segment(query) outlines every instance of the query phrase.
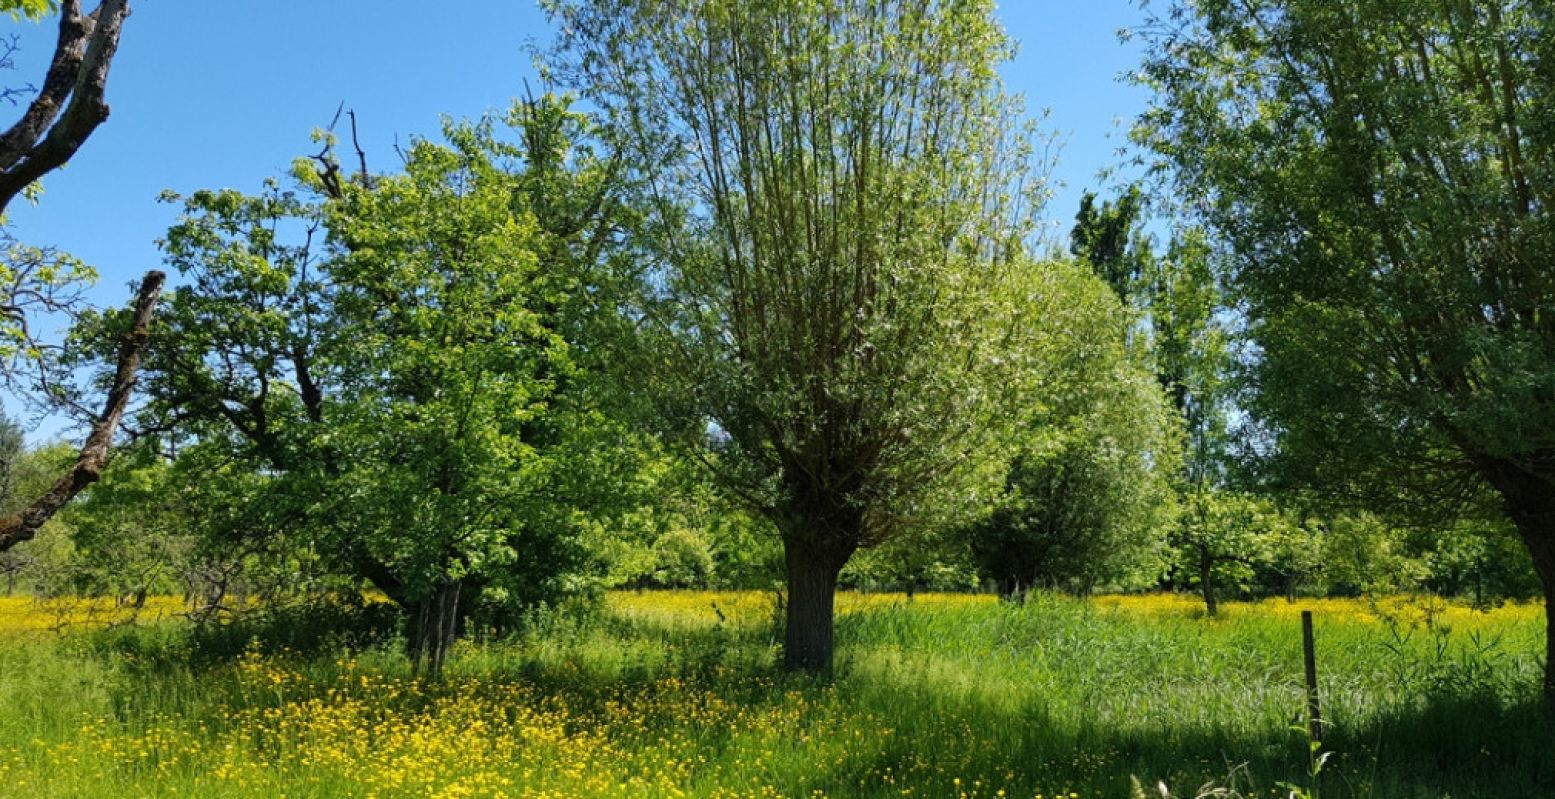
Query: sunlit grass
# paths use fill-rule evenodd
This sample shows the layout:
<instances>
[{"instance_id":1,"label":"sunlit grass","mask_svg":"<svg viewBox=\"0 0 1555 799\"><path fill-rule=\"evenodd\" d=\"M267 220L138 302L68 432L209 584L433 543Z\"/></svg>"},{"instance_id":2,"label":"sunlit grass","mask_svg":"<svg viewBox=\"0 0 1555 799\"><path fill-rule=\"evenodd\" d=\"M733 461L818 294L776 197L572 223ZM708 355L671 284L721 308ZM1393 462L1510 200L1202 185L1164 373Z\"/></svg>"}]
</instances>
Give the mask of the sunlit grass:
<instances>
[{"instance_id":1,"label":"sunlit grass","mask_svg":"<svg viewBox=\"0 0 1555 799\"><path fill-rule=\"evenodd\" d=\"M397 648L279 652L261 638L233 656L196 658L186 622L60 636L47 632L58 608L21 599L6 604L0 639L0 797L816 797L1127 797L1131 774L1187 794L1245 761L1262 799L1279 796L1276 780L1304 780L1305 743L1290 727L1302 710L1299 610L1315 610L1324 703L1334 758L1322 785L1324 797L1497 799L1555 796L1549 727L1534 705L1542 641L1542 607L1511 605L1486 612L1425 599L1227 603L1219 620L1206 620L1192 597L1037 598L1024 606L971 596L845 595L839 599L839 665L834 680L785 677L774 672L776 595L764 593L624 592L609 595L602 612L553 611L517 638L460 643L445 681L413 680Z\"/></svg>"},{"instance_id":2,"label":"sunlit grass","mask_svg":"<svg viewBox=\"0 0 1555 799\"><path fill-rule=\"evenodd\" d=\"M781 616L782 595L777 592L745 591L616 591L607 595L608 608L624 617L672 626L707 627L721 625L751 625L772 623ZM996 597L985 594L925 594L840 592L837 598L837 614L845 616L863 611L902 607L965 607L997 604Z\"/></svg>"}]
</instances>

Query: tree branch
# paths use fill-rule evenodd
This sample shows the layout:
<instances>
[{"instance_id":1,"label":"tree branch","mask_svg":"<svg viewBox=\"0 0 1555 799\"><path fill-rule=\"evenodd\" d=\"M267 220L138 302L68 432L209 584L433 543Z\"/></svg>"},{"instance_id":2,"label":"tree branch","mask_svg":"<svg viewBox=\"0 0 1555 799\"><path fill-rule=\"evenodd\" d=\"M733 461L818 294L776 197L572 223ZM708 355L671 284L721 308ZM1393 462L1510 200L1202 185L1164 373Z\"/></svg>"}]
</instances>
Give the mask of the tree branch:
<instances>
[{"instance_id":1,"label":"tree branch","mask_svg":"<svg viewBox=\"0 0 1555 799\"><path fill-rule=\"evenodd\" d=\"M0 553L19 543L33 538L42 525L81 491L98 480L107 461L111 444L132 392L141 353L149 336L149 329L165 279L164 272L154 270L147 273L136 295L132 324L121 344L112 385L108 392L103 409L82 446L77 460L51 488L19 512L0 519Z\"/></svg>"},{"instance_id":2,"label":"tree branch","mask_svg":"<svg viewBox=\"0 0 1555 799\"><path fill-rule=\"evenodd\" d=\"M40 92L17 123L0 136L0 213L23 190L47 173L66 163L110 112L104 96L109 71L118 43L123 22L130 12L127 0L104 0L90 15L82 16L79 0L61 2L60 34L53 59Z\"/></svg>"}]
</instances>

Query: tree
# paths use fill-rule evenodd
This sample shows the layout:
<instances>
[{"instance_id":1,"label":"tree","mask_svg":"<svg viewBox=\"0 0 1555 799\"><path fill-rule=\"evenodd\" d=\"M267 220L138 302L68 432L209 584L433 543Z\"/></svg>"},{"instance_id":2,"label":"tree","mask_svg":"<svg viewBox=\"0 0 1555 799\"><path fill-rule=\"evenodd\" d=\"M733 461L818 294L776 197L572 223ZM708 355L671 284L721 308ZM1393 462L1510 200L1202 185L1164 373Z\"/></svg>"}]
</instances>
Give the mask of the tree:
<instances>
[{"instance_id":1,"label":"tree","mask_svg":"<svg viewBox=\"0 0 1555 799\"><path fill-rule=\"evenodd\" d=\"M585 507L608 504L625 436L599 411L581 317L591 309L591 274L614 221L608 165L577 144L585 122L557 98L519 103L510 118L519 141L503 138L494 120L446 126L447 145L419 139L407 150L403 174L345 176L329 151L296 167L303 194L271 188L260 197L225 191L195 193L163 244L169 259L188 279L169 301L165 330L153 347L152 403L143 425L180 434L190 456L238 465L231 478L258 505L256 532L273 535L300 529L316 550L336 554L338 567L372 581L411 616L411 655L417 668L438 673L464 613L474 602L520 604L555 597L584 558L574 528Z\"/></svg>"},{"instance_id":2,"label":"tree","mask_svg":"<svg viewBox=\"0 0 1555 799\"><path fill-rule=\"evenodd\" d=\"M1555 195L1555 127L1547 110L1555 96L1555 17L1546 3L1509 0L1475 3L1375 3L1358 0L1181 1L1149 27L1145 78L1157 94L1137 136L1158 154L1177 188L1224 243L1230 257L1225 271L1260 356L1252 369L1256 392L1247 408L1274 436L1273 463L1284 477L1402 516L1447 518L1469 506L1497 503L1523 540L1542 580L1549 610L1544 696L1555 703L1555 382Z\"/></svg>"},{"instance_id":3,"label":"tree","mask_svg":"<svg viewBox=\"0 0 1555 799\"><path fill-rule=\"evenodd\" d=\"M1322 542L1322 553L1326 576L1332 587L1342 591L1371 595L1389 594L1412 589L1421 584L1425 576L1425 562L1408 552L1404 531L1391 528L1375 515L1363 513L1341 515L1329 521Z\"/></svg>"},{"instance_id":4,"label":"tree","mask_svg":"<svg viewBox=\"0 0 1555 799\"><path fill-rule=\"evenodd\" d=\"M1130 186L1114 201L1104 201L1098 206L1096 192L1084 192L1074 226L1071 230L1071 253L1088 263L1113 289L1120 299L1126 302L1134 299L1141 279L1151 258L1148 240L1139 228L1145 208L1143 194L1137 186Z\"/></svg>"},{"instance_id":5,"label":"tree","mask_svg":"<svg viewBox=\"0 0 1555 799\"><path fill-rule=\"evenodd\" d=\"M1212 270L1213 252L1203 230L1190 228L1174 234L1163 257L1146 256L1138 293L1149 317L1151 349L1159 382L1182 420L1187 439L1181 479L1189 486L1221 486L1227 482L1229 380L1232 367L1228 330L1220 317L1226 307Z\"/></svg>"},{"instance_id":6,"label":"tree","mask_svg":"<svg viewBox=\"0 0 1555 799\"><path fill-rule=\"evenodd\" d=\"M1227 547L1234 543L1257 543L1247 536L1205 536L1207 507L1223 503L1208 495L1227 489L1227 378L1231 363L1226 330L1218 315L1223 311L1222 298L1211 268L1213 254L1203 230L1192 228L1175 231L1163 256L1155 255L1151 237L1142 230L1145 210L1143 191L1135 184L1122 192L1116 202L1105 202L1097 209L1093 193L1085 195L1071 235L1072 251L1112 286L1121 300L1144 316L1148 335L1142 338L1160 386L1168 398L1184 436L1184 451L1170 478L1187 512L1179 515L1167 538L1174 547L1187 547L1174 555L1178 563L1199 563L1198 576L1189 579L1200 584L1209 616L1216 612L1213 572L1218 564L1254 560L1255 552L1234 552Z\"/></svg>"},{"instance_id":7,"label":"tree","mask_svg":"<svg viewBox=\"0 0 1555 799\"><path fill-rule=\"evenodd\" d=\"M1207 616L1217 616L1219 602L1226 590L1245 591L1251 586L1258 569L1267 565L1274 548L1290 538L1292 523L1271 502L1240 492L1199 488L1185 496L1181 522L1172 529L1171 542L1176 556L1172 576L1174 584L1197 587L1204 600Z\"/></svg>"},{"instance_id":8,"label":"tree","mask_svg":"<svg viewBox=\"0 0 1555 799\"><path fill-rule=\"evenodd\" d=\"M91 418L91 427L77 458L58 481L23 508L0 519L0 553L33 537L46 521L100 475L132 391L139 357L165 276L159 271L148 272L141 283L126 327L114 337L115 370L109 381L103 409L94 414L67 400L55 347L42 343L29 321L41 313L63 312L72 316L80 310L79 287L95 275L80 261L52 250L18 245L5 229L0 235L5 251L0 270L0 361L0 377L14 387L20 373L36 368L35 384L50 402L63 404ZM129 14L128 0L105 0L91 13L83 14L79 0L64 0L59 4L60 24L55 52L41 88L18 121L0 135L0 224L4 223L6 207L18 195L36 197L36 182L45 175L65 164L109 114L103 95L124 20ZM40 18L52 5L38 0L5 0L0 9L17 17Z\"/></svg>"},{"instance_id":9,"label":"tree","mask_svg":"<svg viewBox=\"0 0 1555 799\"><path fill-rule=\"evenodd\" d=\"M716 464L722 485L775 524L784 544L787 597L783 661L789 669L826 671L832 662L834 597L839 573L855 552L924 525L971 494L966 485L985 446L1010 428L1040 368L1034 339L1065 280L1023 252L1043 184L1032 172L1032 143L1015 102L1002 91L996 69L1013 51L989 0L665 1L556 0L547 6L564 31L552 72L580 86L602 110L651 203L638 237L651 262L639 311L661 343L651 370L696 450Z\"/></svg>"},{"instance_id":10,"label":"tree","mask_svg":"<svg viewBox=\"0 0 1555 799\"><path fill-rule=\"evenodd\" d=\"M994 580L1005 595L1036 586L1087 592L1099 585L1136 586L1153 584L1162 575L1163 531L1172 524L1181 445L1178 420L1139 349L1128 345L1127 328L1136 317L1094 280L1089 303L1075 303L1062 324L1076 337L1061 359L1050 365L1050 378L1066 387L1031 415L994 512L970 527L971 544L983 575Z\"/></svg>"}]
</instances>

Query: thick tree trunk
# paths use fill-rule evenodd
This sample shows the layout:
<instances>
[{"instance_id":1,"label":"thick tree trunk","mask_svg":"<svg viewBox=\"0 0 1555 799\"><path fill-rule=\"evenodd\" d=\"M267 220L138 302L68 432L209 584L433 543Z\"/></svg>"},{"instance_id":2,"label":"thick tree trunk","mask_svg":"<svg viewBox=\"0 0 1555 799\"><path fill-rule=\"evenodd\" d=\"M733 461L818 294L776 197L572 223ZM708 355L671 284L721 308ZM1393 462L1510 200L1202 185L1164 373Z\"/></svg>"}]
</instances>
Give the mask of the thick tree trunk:
<instances>
[{"instance_id":1,"label":"thick tree trunk","mask_svg":"<svg viewBox=\"0 0 1555 799\"><path fill-rule=\"evenodd\" d=\"M1543 576L1545 591L1546 613L1546 662L1542 691L1545 705L1550 711L1555 712L1555 609L1552 609L1552 600L1555 600L1555 581L1547 574Z\"/></svg>"},{"instance_id":2,"label":"thick tree trunk","mask_svg":"<svg viewBox=\"0 0 1555 799\"><path fill-rule=\"evenodd\" d=\"M1548 478L1513 463L1486 460L1478 463L1481 473L1501 495L1507 516L1513 522L1530 554L1543 588L1546 610L1546 655L1542 686L1542 697L1547 708L1555 714L1555 489Z\"/></svg>"},{"instance_id":3,"label":"thick tree trunk","mask_svg":"<svg viewBox=\"0 0 1555 799\"><path fill-rule=\"evenodd\" d=\"M818 543L811 539L792 536L785 539L785 555L788 595L783 660L785 670L827 674L832 668L834 644L834 607L838 576L852 552L850 547Z\"/></svg>"},{"instance_id":4,"label":"thick tree trunk","mask_svg":"<svg viewBox=\"0 0 1555 799\"><path fill-rule=\"evenodd\" d=\"M1546 656L1542 688L1542 696L1547 707L1555 713L1555 519L1546 518L1541 530L1527 529L1519 522L1519 530L1533 557L1535 567L1542 584L1546 608Z\"/></svg>"},{"instance_id":5,"label":"thick tree trunk","mask_svg":"<svg viewBox=\"0 0 1555 799\"><path fill-rule=\"evenodd\" d=\"M1542 584L1546 608L1546 656L1543 676L1542 693L1545 704L1551 711L1555 711L1555 525L1548 518L1542 530L1529 530L1519 523L1519 530L1533 557L1535 567Z\"/></svg>"}]
</instances>

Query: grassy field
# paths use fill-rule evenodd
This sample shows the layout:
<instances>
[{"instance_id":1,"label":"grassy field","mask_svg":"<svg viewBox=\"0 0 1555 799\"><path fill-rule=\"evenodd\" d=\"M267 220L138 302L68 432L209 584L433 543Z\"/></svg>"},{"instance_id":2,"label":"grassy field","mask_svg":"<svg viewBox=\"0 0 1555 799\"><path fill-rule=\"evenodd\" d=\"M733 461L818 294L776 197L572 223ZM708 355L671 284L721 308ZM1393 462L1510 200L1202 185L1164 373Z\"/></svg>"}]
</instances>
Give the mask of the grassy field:
<instances>
[{"instance_id":1,"label":"grassy field","mask_svg":"<svg viewBox=\"0 0 1555 799\"><path fill-rule=\"evenodd\" d=\"M767 594L683 593L612 594L600 610L546 614L520 639L463 641L443 682L413 681L392 642L354 650L323 632L331 618L301 615L209 632L175 621L91 631L121 617L105 606L0 599L0 795L8 797L955 797L1130 797L1133 776L1156 798L1160 780L1188 798L1212 780L1247 797L1284 797L1281 781L1319 790L1322 797L1547 797L1555 795L1555 737L1534 702L1542 640L1542 606L1509 606L1485 613L1432 600L1231 603L1219 619L1205 620L1190 597L1043 598L1017 606L979 596L843 596L838 671L832 681L777 676L772 670L775 605ZM1299 610L1314 609L1331 760L1315 779L1299 724L1302 705ZM150 616L170 616L176 604L162 599ZM356 623L357 643L375 640L372 630Z\"/></svg>"}]
</instances>

